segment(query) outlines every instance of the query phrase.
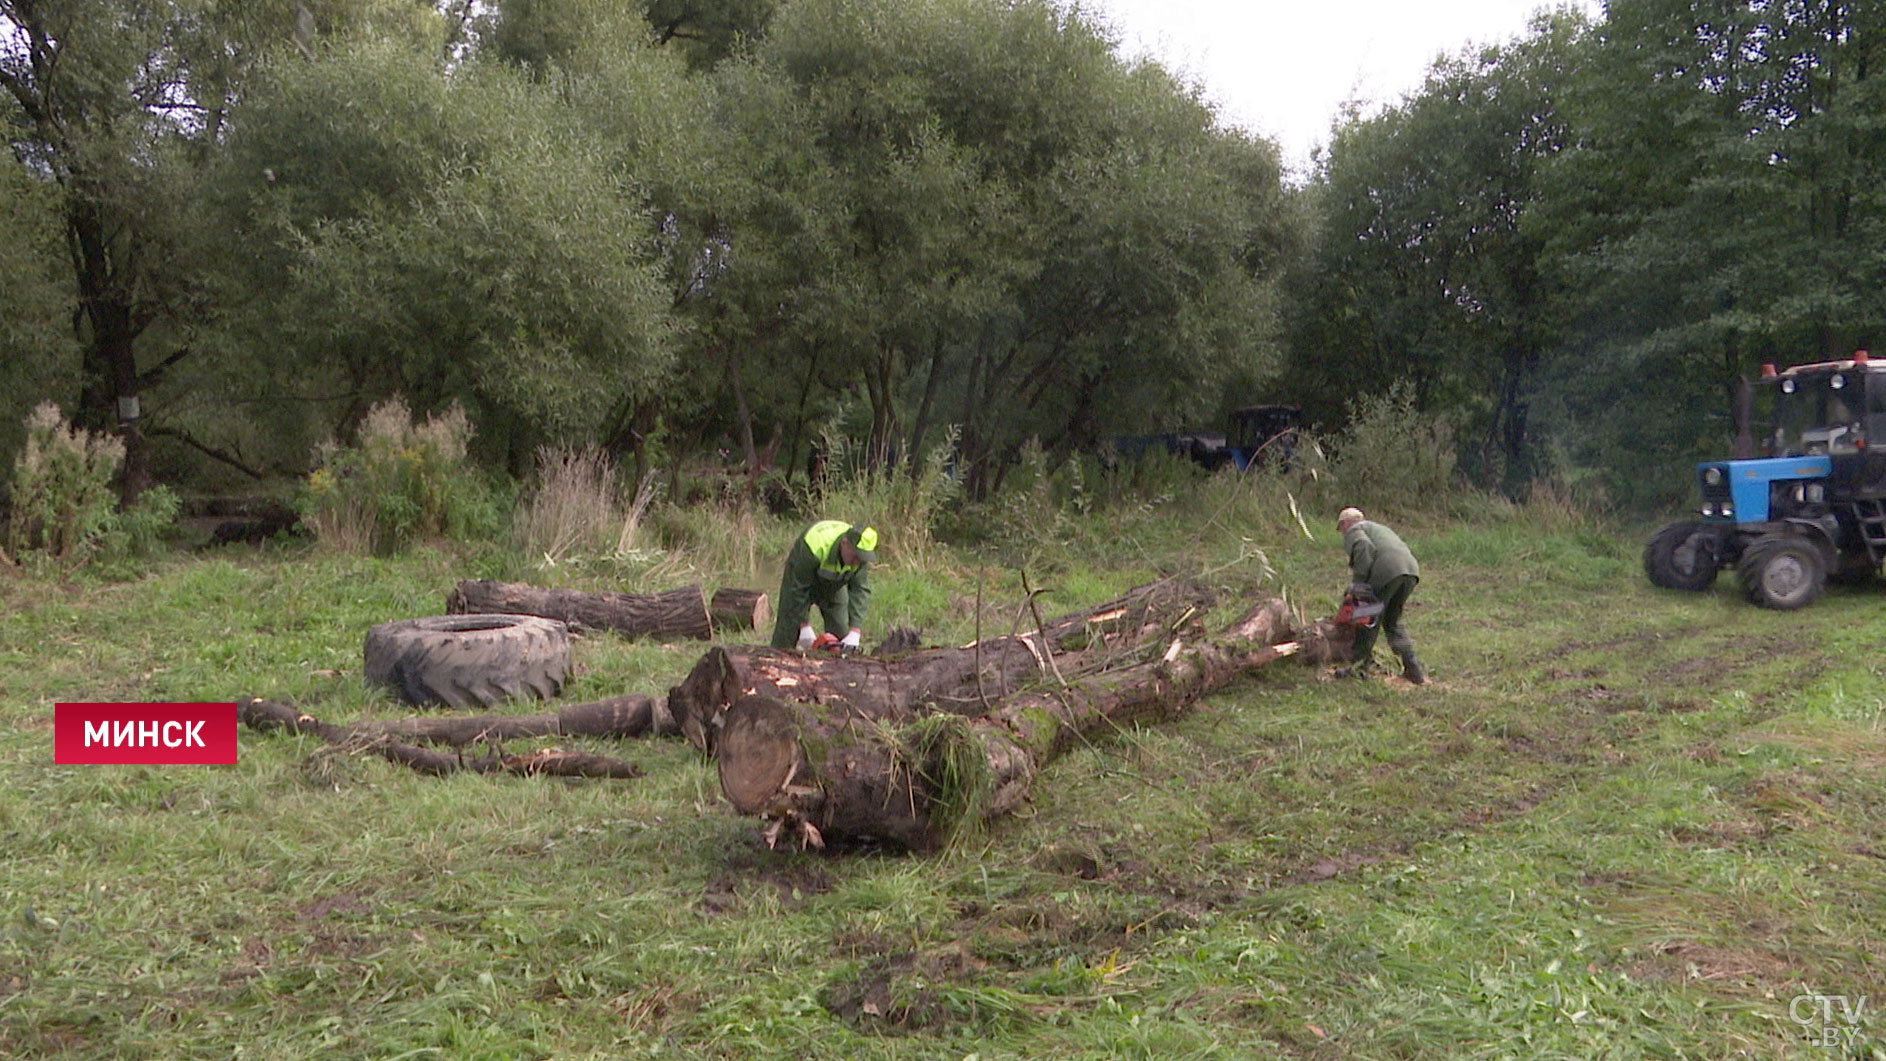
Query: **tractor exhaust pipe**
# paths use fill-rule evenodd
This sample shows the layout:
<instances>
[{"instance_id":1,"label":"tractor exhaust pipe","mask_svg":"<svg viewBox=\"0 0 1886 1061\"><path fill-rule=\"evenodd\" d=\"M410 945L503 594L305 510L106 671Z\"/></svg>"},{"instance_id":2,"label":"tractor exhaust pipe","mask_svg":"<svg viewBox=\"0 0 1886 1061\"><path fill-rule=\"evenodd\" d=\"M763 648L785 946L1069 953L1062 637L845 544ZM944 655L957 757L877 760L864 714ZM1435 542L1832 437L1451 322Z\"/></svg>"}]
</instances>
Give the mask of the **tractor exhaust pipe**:
<instances>
[{"instance_id":1,"label":"tractor exhaust pipe","mask_svg":"<svg viewBox=\"0 0 1886 1061\"><path fill-rule=\"evenodd\" d=\"M1737 385L1734 414L1736 432L1732 449L1732 458L1738 460L1752 459L1757 456L1756 445L1752 435L1751 424L1753 412L1753 386L1747 378L1740 378Z\"/></svg>"}]
</instances>

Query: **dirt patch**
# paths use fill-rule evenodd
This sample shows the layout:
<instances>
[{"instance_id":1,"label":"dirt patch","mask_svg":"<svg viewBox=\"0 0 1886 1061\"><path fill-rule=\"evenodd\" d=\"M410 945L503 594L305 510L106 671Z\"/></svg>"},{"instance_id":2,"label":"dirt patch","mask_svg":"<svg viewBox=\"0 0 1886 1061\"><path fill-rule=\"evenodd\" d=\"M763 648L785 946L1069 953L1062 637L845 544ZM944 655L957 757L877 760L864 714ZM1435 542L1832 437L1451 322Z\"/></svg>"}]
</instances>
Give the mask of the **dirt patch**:
<instances>
[{"instance_id":1,"label":"dirt patch","mask_svg":"<svg viewBox=\"0 0 1886 1061\"><path fill-rule=\"evenodd\" d=\"M1380 861L1386 856L1382 854L1347 853L1321 859L1284 879L1286 884L1303 884L1328 882Z\"/></svg>"},{"instance_id":2,"label":"dirt patch","mask_svg":"<svg viewBox=\"0 0 1886 1061\"><path fill-rule=\"evenodd\" d=\"M1652 957L1633 963L1628 970L1635 978L1671 982L1694 981L1760 986L1781 984L1798 978L1802 971L1786 956L1765 949L1752 947L1734 948L1712 946L1689 940L1675 940L1658 945Z\"/></svg>"},{"instance_id":3,"label":"dirt patch","mask_svg":"<svg viewBox=\"0 0 1886 1061\"><path fill-rule=\"evenodd\" d=\"M725 871L710 881L704 890L700 906L703 913L714 916L743 911L756 897L771 894L784 910L799 909L809 897L827 893L836 886L837 878L817 860L784 856L750 861L745 857L739 856L730 861Z\"/></svg>"},{"instance_id":4,"label":"dirt patch","mask_svg":"<svg viewBox=\"0 0 1886 1061\"><path fill-rule=\"evenodd\" d=\"M869 962L859 972L828 984L821 999L829 1012L859 1030L923 1031L964 1019L959 1007L950 1002L949 988L980 979L988 967L960 943L941 948L888 956Z\"/></svg>"},{"instance_id":5,"label":"dirt patch","mask_svg":"<svg viewBox=\"0 0 1886 1061\"><path fill-rule=\"evenodd\" d=\"M1554 786L1542 783L1530 787L1513 796L1467 812L1459 820L1464 825L1478 828L1520 817L1541 805L1555 793Z\"/></svg>"},{"instance_id":6,"label":"dirt patch","mask_svg":"<svg viewBox=\"0 0 1886 1061\"><path fill-rule=\"evenodd\" d=\"M361 896L355 893L347 892L313 901L296 907L296 919L307 922L321 921L336 913L351 913L369 911L370 907Z\"/></svg>"},{"instance_id":7,"label":"dirt patch","mask_svg":"<svg viewBox=\"0 0 1886 1061\"><path fill-rule=\"evenodd\" d=\"M1723 848L1762 841L1773 833L1773 824L1741 819L1731 819L1696 825L1680 825L1670 829L1670 836L1675 843L1711 849Z\"/></svg>"}]
</instances>

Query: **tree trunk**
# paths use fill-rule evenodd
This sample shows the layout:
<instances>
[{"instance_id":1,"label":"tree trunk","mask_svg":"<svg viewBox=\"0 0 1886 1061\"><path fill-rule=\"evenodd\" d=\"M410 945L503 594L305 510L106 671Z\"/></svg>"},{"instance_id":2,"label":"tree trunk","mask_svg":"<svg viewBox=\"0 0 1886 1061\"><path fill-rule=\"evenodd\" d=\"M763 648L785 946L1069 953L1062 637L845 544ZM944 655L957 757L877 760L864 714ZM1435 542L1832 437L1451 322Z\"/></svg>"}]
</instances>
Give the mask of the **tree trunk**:
<instances>
[{"instance_id":1,"label":"tree trunk","mask_svg":"<svg viewBox=\"0 0 1886 1061\"><path fill-rule=\"evenodd\" d=\"M1066 676L1102 671L1135 661L1151 642L1195 624L1212 602L1206 587L1177 580L1166 580L1137 588L1099 606L1061 616L1030 635L997 637L959 648L924 649L892 659L814 655L762 647L718 646L707 652L683 681L668 693L668 705L683 735L700 749L711 754L726 711L739 698L757 693L782 699L849 703L858 718L896 718L916 709L962 715L984 714L991 704L1050 669Z\"/></svg>"},{"instance_id":2,"label":"tree trunk","mask_svg":"<svg viewBox=\"0 0 1886 1061\"><path fill-rule=\"evenodd\" d=\"M935 850L968 822L1010 811L1021 803L1042 766L1089 739L1137 722L1169 720L1183 713L1199 698L1237 676L1298 651L1283 602L1270 599L1216 640L1194 643L1174 637L1154 660L1086 676L1064 686L1012 694L981 718L936 715L871 718L851 700L788 699L762 692L742 696L727 712L716 755L724 793L737 810L770 820L769 839L792 831L811 847L830 839L873 840L917 850Z\"/></svg>"},{"instance_id":3,"label":"tree trunk","mask_svg":"<svg viewBox=\"0 0 1886 1061\"><path fill-rule=\"evenodd\" d=\"M253 698L239 704L240 721L259 733L281 728L292 734L311 733L332 746L371 753L427 774L442 775L462 771L482 773L549 774L556 776L632 778L642 774L638 766L608 757L551 749L520 755L493 754L482 758L466 758L461 754L435 751L395 740L392 732L360 727L331 725L286 705ZM599 709L590 716L590 722L615 712L599 710L616 702L606 701L578 707ZM474 722L479 720L463 719L438 721Z\"/></svg>"},{"instance_id":4,"label":"tree trunk","mask_svg":"<svg viewBox=\"0 0 1886 1061\"><path fill-rule=\"evenodd\" d=\"M677 735L679 731L663 700L643 694L630 694L612 699L564 706L554 713L516 716L429 716L395 720L367 720L344 727L329 727L337 732L344 730L349 740L393 740L459 746L547 736L584 736L618 738ZM242 709L245 722L253 715L252 728L265 729L267 724L289 725L303 716L291 707L262 700L248 700Z\"/></svg>"},{"instance_id":5,"label":"tree trunk","mask_svg":"<svg viewBox=\"0 0 1886 1061\"><path fill-rule=\"evenodd\" d=\"M708 608L715 633L720 636L730 631L765 631L770 628L772 617L769 597L765 592L727 587L717 590L709 601Z\"/></svg>"},{"instance_id":6,"label":"tree trunk","mask_svg":"<svg viewBox=\"0 0 1886 1061\"><path fill-rule=\"evenodd\" d=\"M634 637L712 639L714 625L703 590L697 584L655 594L589 593L574 590L544 589L523 584L484 580L463 580L447 598L446 609L451 614L496 612L540 616L594 629L608 630Z\"/></svg>"}]
</instances>

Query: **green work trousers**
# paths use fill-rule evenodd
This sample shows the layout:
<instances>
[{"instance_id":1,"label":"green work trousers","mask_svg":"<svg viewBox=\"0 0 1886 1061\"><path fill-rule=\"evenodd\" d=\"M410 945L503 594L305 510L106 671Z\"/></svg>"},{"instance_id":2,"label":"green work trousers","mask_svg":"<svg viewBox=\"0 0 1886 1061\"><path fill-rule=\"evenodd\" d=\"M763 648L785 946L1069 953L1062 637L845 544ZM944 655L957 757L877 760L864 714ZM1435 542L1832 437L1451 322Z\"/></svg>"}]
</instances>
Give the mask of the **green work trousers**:
<instances>
[{"instance_id":1,"label":"green work trousers","mask_svg":"<svg viewBox=\"0 0 1886 1061\"><path fill-rule=\"evenodd\" d=\"M1418 576L1402 575L1389 580L1382 589L1381 596L1384 608L1375 625L1360 628L1354 641L1353 658L1357 667L1366 666L1369 662L1378 631L1386 631L1389 647L1399 656L1413 650L1413 642L1402 623L1403 610L1419 580Z\"/></svg>"}]
</instances>

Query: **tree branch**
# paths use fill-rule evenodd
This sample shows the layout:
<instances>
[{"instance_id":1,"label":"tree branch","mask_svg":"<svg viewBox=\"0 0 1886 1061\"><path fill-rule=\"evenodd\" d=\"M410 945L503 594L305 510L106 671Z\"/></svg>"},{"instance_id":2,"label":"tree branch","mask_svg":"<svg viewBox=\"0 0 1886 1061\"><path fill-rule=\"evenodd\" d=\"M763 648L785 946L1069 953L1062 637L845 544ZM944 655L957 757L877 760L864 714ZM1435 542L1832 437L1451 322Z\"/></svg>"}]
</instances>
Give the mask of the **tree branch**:
<instances>
[{"instance_id":1,"label":"tree branch","mask_svg":"<svg viewBox=\"0 0 1886 1061\"><path fill-rule=\"evenodd\" d=\"M150 436L173 438L213 459L230 466L257 480L266 478L265 473L251 467L238 458L198 440L180 429L164 427L152 427L147 432Z\"/></svg>"}]
</instances>

